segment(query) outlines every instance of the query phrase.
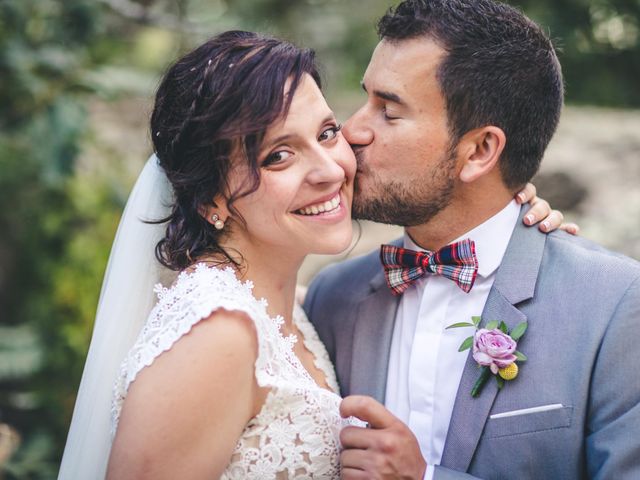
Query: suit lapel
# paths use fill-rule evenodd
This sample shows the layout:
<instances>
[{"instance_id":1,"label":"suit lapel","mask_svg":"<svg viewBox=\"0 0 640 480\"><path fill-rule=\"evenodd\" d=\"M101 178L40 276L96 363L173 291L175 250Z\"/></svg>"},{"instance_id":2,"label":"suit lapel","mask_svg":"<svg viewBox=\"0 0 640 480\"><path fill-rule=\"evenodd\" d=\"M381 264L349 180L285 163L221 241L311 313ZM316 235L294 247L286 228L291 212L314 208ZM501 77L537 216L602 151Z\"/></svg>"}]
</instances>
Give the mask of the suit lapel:
<instances>
[{"instance_id":1,"label":"suit lapel","mask_svg":"<svg viewBox=\"0 0 640 480\"><path fill-rule=\"evenodd\" d=\"M443 466L462 472L467 471L486 421L498 391L496 382L491 377L479 395L474 399L470 393L479 375L479 369L470 352L466 363L458 389L441 462ZM519 323L526 320L526 317L496 290L492 289L482 314L483 322L494 320L503 320L510 329Z\"/></svg>"},{"instance_id":2,"label":"suit lapel","mask_svg":"<svg viewBox=\"0 0 640 480\"><path fill-rule=\"evenodd\" d=\"M492 320L503 320L510 329L528 318L515 306L521 302L533 297L540 264L547 236L534 229L526 227L522 224L523 208L511 239L482 313L483 324ZM490 378L481 392L475 399L471 397L470 392L479 375L479 371L470 350L458 389L441 462L445 467L464 472L468 470L486 422L498 392L496 382Z\"/></svg>"},{"instance_id":3,"label":"suit lapel","mask_svg":"<svg viewBox=\"0 0 640 480\"><path fill-rule=\"evenodd\" d=\"M384 403L390 349L396 314L400 298L393 295L388 287L381 267L379 272L370 281L370 294L361 301L358 309L354 327L353 338L351 370L349 393L353 394L370 395L380 402Z\"/></svg>"}]
</instances>

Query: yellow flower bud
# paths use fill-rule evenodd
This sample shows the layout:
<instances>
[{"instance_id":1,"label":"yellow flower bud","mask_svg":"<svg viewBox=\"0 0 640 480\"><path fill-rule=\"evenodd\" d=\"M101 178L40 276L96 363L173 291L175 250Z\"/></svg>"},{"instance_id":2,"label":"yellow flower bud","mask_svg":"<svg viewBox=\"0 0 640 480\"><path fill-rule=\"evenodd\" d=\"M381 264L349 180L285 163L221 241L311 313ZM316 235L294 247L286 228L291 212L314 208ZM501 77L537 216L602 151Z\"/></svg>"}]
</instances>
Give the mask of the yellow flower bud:
<instances>
[{"instance_id":1,"label":"yellow flower bud","mask_svg":"<svg viewBox=\"0 0 640 480\"><path fill-rule=\"evenodd\" d=\"M512 380L516 378L518 374L518 367L515 362L507 366L507 367L499 369L498 372L499 376L505 380Z\"/></svg>"}]
</instances>

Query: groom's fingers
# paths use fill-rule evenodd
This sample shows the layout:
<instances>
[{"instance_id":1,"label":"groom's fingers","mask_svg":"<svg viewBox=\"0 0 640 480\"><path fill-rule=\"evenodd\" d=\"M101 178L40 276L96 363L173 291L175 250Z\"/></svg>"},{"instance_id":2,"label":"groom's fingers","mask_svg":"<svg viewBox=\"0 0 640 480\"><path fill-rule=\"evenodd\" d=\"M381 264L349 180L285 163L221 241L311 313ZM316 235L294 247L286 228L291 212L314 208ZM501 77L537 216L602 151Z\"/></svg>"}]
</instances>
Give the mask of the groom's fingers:
<instances>
[{"instance_id":1,"label":"groom's fingers","mask_svg":"<svg viewBox=\"0 0 640 480\"><path fill-rule=\"evenodd\" d=\"M372 435L375 431L371 429L353 426L347 426L342 429L340 433L340 441L344 449L362 449L364 450L370 448L374 440Z\"/></svg>"},{"instance_id":2,"label":"groom's fingers","mask_svg":"<svg viewBox=\"0 0 640 480\"><path fill-rule=\"evenodd\" d=\"M341 479L346 480L367 480L372 478L369 473L365 471L357 469L349 468L343 468L341 474Z\"/></svg>"},{"instance_id":3,"label":"groom's fingers","mask_svg":"<svg viewBox=\"0 0 640 480\"><path fill-rule=\"evenodd\" d=\"M356 417L363 421L368 423L371 428L376 429L382 429L391 426L398 419L381 404L371 397L356 395L352 395L343 399L340 406L340 415L345 418L352 416Z\"/></svg>"},{"instance_id":4,"label":"groom's fingers","mask_svg":"<svg viewBox=\"0 0 640 480\"><path fill-rule=\"evenodd\" d=\"M342 430L340 438L344 449L341 455L341 462L343 466L343 478L423 478L426 470L426 463L422 456L419 444L415 436L407 426L392 414L381 404L371 397L357 396L348 396L341 402L340 412L343 417L354 416L369 423L371 428L353 427L346 427Z\"/></svg>"},{"instance_id":5,"label":"groom's fingers","mask_svg":"<svg viewBox=\"0 0 640 480\"><path fill-rule=\"evenodd\" d=\"M365 470L367 464L371 463L371 455L368 451L364 450L352 449L346 449L341 452L340 457L340 463L344 473L344 469L349 469L361 471Z\"/></svg>"}]
</instances>

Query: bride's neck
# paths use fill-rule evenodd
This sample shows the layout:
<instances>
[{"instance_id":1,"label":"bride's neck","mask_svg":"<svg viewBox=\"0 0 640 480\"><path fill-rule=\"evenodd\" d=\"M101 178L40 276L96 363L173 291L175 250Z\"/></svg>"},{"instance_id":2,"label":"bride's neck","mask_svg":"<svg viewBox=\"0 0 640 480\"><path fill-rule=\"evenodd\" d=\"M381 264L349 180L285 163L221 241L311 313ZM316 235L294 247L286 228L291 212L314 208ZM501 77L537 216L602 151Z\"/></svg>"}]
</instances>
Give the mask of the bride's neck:
<instances>
[{"instance_id":1,"label":"bride's neck","mask_svg":"<svg viewBox=\"0 0 640 480\"><path fill-rule=\"evenodd\" d=\"M284 318L286 328L292 327L292 317L297 279L297 274L300 264L287 268L282 265L270 266L265 262L250 262L248 259L246 268L243 272L245 278L251 280L254 285L253 295L257 298L265 298L268 303L267 310L270 316L280 315Z\"/></svg>"},{"instance_id":2,"label":"bride's neck","mask_svg":"<svg viewBox=\"0 0 640 480\"><path fill-rule=\"evenodd\" d=\"M250 280L253 284L253 296L258 299L264 298L268 301L267 313L273 317L279 315L284 318L287 329L292 326L292 315L295 297L295 292L297 281L297 274L304 258L297 260L289 258L285 255L274 254L270 255L253 255L249 253L243 253L241 257L239 254L231 255L238 265L222 262L226 266L231 266L236 272L237 277L242 281ZM215 258L213 262L220 264L220 258Z\"/></svg>"}]
</instances>

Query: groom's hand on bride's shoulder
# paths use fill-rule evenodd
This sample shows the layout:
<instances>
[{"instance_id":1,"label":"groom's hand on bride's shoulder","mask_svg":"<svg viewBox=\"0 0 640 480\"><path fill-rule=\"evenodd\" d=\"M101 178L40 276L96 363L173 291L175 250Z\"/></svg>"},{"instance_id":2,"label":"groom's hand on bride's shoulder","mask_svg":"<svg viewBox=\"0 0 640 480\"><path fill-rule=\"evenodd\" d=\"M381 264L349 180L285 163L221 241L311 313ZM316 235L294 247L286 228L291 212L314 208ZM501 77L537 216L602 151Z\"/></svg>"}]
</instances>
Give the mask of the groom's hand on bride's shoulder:
<instances>
[{"instance_id":1,"label":"groom's hand on bride's shoulder","mask_svg":"<svg viewBox=\"0 0 640 480\"><path fill-rule=\"evenodd\" d=\"M349 426L342 429L340 437L343 448L341 455L342 478L347 479L423 479L427 465L422 456L416 437L407 426L381 404L371 397L353 395L345 398L341 403L340 412L343 418L354 416L367 423L369 428Z\"/></svg>"}]
</instances>

